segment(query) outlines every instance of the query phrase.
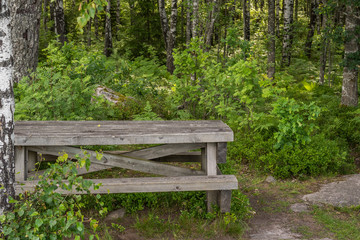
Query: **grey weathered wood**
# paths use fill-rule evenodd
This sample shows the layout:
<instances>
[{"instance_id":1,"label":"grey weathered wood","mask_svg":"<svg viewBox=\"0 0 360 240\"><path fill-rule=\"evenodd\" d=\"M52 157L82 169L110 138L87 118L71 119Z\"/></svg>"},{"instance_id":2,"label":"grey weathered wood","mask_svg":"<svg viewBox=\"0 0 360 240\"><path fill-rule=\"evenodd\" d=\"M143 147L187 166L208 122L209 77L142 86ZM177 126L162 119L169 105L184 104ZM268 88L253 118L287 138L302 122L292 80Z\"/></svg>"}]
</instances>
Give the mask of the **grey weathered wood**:
<instances>
[{"instance_id":1,"label":"grey weathered wood","mask_svg":"<svg viewBox=\"0 0 360 240\"><path fill-rule=\"evenodd\" d=\"M174 177L165 177L143 178L134 178L112 179L90 179L96 184L100 183L103 185L97 190L91 190L92 193L106 194L109 193L124 193L147 192L167 192L190 191L197 191L202 190L206 191L223 189L224 190L228 190L237 189L238 185L236 177L232 175L224 175L220 176L196 176ZM38 181L25 181L22 186L21 184L16 185L16 190L17 194L22 193L25 191L30 191L34 188ZM58 191L67 194L70 192ZM72 193L81 194L81 192L77 193L75 191Z\"/></svg>"},{"instance_id":2,"label":"grey weathered wood","mask_svg":"<svg viewBox=\"0 0 360 240\"><path fill-rule=\"evenodd\" d=\"M231 190L220 190L218 196L218 204L220 208L220 211L221 213L230 212L231 202L231 197L232 193Z\"/></svg>"},{"instance_id":3,"label":"grey weathered wood","mask_svg":"<svg viewBox=\"0 0 360 240\"><path fill-rule=\"evenodd\" d=\"M27 174L26 167L26 163L25 165L26 157L26 151L25 147L20 146L16 146L15 149L15 180L18 181L24 181L26 178L26 172Z\"/></svg>"},{"instance_id":4,"label":"grey weathered wood","mask_svg":"<svg viewBox=\"0 0 360 240\"><path fill-rule=\"evenodd\" d=\"M118 155L112 155L107 153L103 153L103 158L99 161L96 157L96 152L88 150L85 151L91 156L89 158L92 162L112 167L118 167L138 171L160 175L169 176L176 176L197 175L201 175L205 174L201 171L194 170L155 162L144 159L129 157L122 156ZM83 156L83 154L80 149L71 147L59 146L49 146L45 147L28 147L33 151L60 156L67 152L70 158L75 158L76 155Z\"/></svg>"},{"instance_id":5,"label":"grey weathered wood","mask_svg":"<svg viewBox=\"0 0 360 240\"><path fill-rule=\"evenodd\" d=\"M75 145L114 145L137 144L155 144L188 143L225 142L233 141L233 133L231 129L221 121L20 121L15 123L15 145L20 146L52 146Z\"/></svg>"},{"instance_id":6,"label":"grey weathered wood","mask_svg":"<svg viewBox=\"0 0 360 240\"><path fill-rule=\"evenodd\" d=\"M158 158L171 155L182 152L187 151L203 148L205 147L205 144L164 144L166 145L162 145L154 147L138 150L122 154L125 156L140 158L148 159L149 160Z\"/></svg>"},{"instance_id":7,"label":"grey weathered wood","mask_svg":"<svg viewBox=\"0 0 360 240\"><path fill-rule=\"evenodd\" d=\"M205 167L207 175L216 175L217 173L217 144L215 143L207 143L206 150L206 167Z\"/></svg>"},{"instance_id":8,"label":"grey weathered wood","mask_svg":"<svg viewBox=\"0 0 360 240\"><path fill-rule=\"evenodd\" d=\"M209 176L213 176L217 175L217 159L216 161L217 155L217 144L215 143L207 143L206 148L202 150L202 170ZM207 210L210 212L214 211L213 210L213 205L217 204L218 195L218 191L207 191Z\"/></svg>"},{"instance_id":9,"label":"grey weathered wood","mask_svg":"<svg viewBox=\"0 0 360 240\"><path fill-rule=\"evenodd\" d=\"M201 162L201 152L197 151L193 152L185 152L177 153L172 155L156 158L151 159L152 161L163 162ZM115 155L127 155L128 151L105 151L103 152Z\"/></svg>"},{"instance_id":10,"label":"grey weathered wood","mask_svg":"<svg viewBox=\"0 0 360 240\"><path fill-rule=\"evenodd\" d=\"M26 155L27 153L26 161L27 159L26 166L27 172L32 171L36 168L37 157L37 153L32 151L29 151L26 147Z\"/></svg>"},{"instance_id":11,"label":"grey weathered wood","mask_svg":"<svg viewBox=\"0 0 360 240\"><path fill-rule=\"evenodd\" d=\"M217 163L226 163L227 149L227 143L223 142L219 143L217 143Z\"/></svg>"}]
</instances>

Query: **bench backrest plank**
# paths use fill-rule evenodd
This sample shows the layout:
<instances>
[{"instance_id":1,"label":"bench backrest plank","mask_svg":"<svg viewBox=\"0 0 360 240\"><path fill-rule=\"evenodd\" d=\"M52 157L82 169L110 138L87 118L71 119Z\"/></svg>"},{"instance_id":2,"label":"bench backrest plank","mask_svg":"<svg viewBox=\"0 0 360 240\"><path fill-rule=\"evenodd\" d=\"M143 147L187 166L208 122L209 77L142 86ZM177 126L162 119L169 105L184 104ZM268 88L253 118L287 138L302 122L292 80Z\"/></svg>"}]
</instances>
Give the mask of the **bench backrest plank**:
<instances>
[{"instance_id":1,"label":"bench backrest plank","mask_svg":"<svg viewBox=\"0 0 360 240\"><path fill-rule=\"evenodd\" d=\"M233 141L233 133L231 129L221 121L213 121L19 121L15 123L15 145L20 146L53 146L76 145L115 145L138 144L157 144L180 143L197 143L220 142L226 142Z\"/></svg>"}]
</instances>

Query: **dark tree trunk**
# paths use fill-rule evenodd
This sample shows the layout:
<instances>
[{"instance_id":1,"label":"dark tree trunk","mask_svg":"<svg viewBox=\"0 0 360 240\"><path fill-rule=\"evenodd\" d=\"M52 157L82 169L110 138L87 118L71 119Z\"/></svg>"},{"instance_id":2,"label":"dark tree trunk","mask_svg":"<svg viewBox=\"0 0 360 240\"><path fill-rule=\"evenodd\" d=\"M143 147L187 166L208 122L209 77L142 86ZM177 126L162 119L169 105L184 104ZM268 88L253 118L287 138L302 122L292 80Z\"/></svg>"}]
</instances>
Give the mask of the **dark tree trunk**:
<instances>
[{"instance_id":1,"label":"dark tree trunk","mask_svg":"<svg viewBox=\"0 0 360 240\"><path fill-rule=\"evenodd\" d=\"M308 27L308 32L306 41L305 46L305 55L309 58L311 58L311 54L312 44L314 34L316 25L316 16L317 18L316 12L318 5L316 4L316 0L311 0L311 5L310 21Z\"/></svg>"},{"instance_id":2,"label":"dark tree trunk","mask_svg":"<svg viewBox=\"0 0 360 240\"><path fill-rule=\"evenodd\" d=\"M51 2L50 0L49 11L50 9L50 20L53 22L55 22L55 2ZM53 32L55 32L55 28L54 24L53 24L50 29Z\"/></svg>"},{"instance_id":3,"label":"dark tree trunk","mask_svg":"<svg viewBox=\"0 0 360 240\"><path fill-rule=\"evenodd\" d=\"M261 12L263 12L264 4L265 6L265 1L264 0L260 0L260 8Z\"/></svg>"},{"instance_id":4,"label":"dark tree trunk","mask_svg":"<svg viewBox=\"0 0 360 240\"><path fill-rule=\"evenodd\" d=\"M188 45L190 43L192 36L192 6L192 2L191 0L187 0L186 2L187 6L187 11L186 32L186 44Z\"/></svg>"},{"instance_id":5,"label":"dark tree trunk","mask_svg":"<svg viewBox=\"0 0 360 240\"><path fill-rule=\"evenodd\" d=\"M167 54L167 69L171 74L175 70L173 54L173 50L175 46L176 38L177 12L178 14L177 7L177 0L172 0L171 5L170 27L169 27L167 15L165 9L165 1L163 0L159 0L159 11L161 23L162 30Z\"/></svg>"},{"instance_id":6,"label":"dark tree trunk","mask_svg":"<svg viewBox=\"0 0 360 240\"><path fill-rule=\"evenodd\" d=\"M250 41L250 0L243 0L243 14L244 26L243 31L244 29L244 40Z\"/></svg>"},{"instance_id":7,"label":"dark tree trunk","mask_svg":"<svg viewBox=\"0 0 360 240\"><path fill-rule=\"evenodd\" d=\"M268 70L267 74L269 79L273 80L274 79L275 71L275 0L268 0L268 42Z\"/></svg>"},{"instance_id":8,"label":"dark tree trunk","mask_svg":"<svg viewBox=\"0 0 360 240\"><path fill-rule=\"evenodd\" d=\"M111 0L108 0L108 3L106 7L106 11L105 28L105 40L104 55L108 56L107 57L111 56L113 48L112 41L111 23L110 9L111 7Z\"/></svg>"},{"instance_id":9,"label":"dark tree trunk","mask_svg":"<svg viewBox=\"0 0 360 240\"><path fill-rule=\"evenodd\" d=\"M49 3L48 5L49 1L48 3L49 0L44 0L43 7L43 20L44 30L45 32L49 29L47 27L48 17L48 7Z\"/></svg>"},{"instance_id":10,"label":"dark tree trunk","mask_svg":"<svg viewBox=\"0 0 360 240\"><path fill-rule=\"evenodd\" d=\"M298 10L299 0L295 0L295 4L294 15L294 21L297 22L298 20Z\"/></svg>"},{"instance_id":11,"label":"dark tree trunk","mask_svg":"<svg viewBox=\"0 0 360 240\"><path fill-rule=\"evenodd\" d=\"M98 41L99 37L99 33L98 28L99 30L98 16L96 15L98 15L97 11L96 11L94 19L94 28L95 36Z\"/></svg>"},{"instance_id":12,"label":"dark tree trunk","mask_svg":"<svg viewBox=\"0 0 360 240\"><path fill-rule=\"evenodd\" d=\"M66 37L65 28L65 18L64 13L63 0L55 0L54 5L55 3L54 14L54 24L55 32L58 36L58 41L62 43L63 44L67 41Z\"/></svg>"},{"instance_id":13,"label":"dark tree trunk","mask_svg":"<svg viewBox=\"0 0 360 240\"><path fill-rule=\"evenodd\" d=\"M91 31L91 27L92 23L91 19L90 19L87 24L87 35L86 33L87 39L87 46L90 47L91 45L91 33L92 35Z\"/></svg>"},{"instance_id":14,"label":"dark tree trunk","mask_svg":"<svg viewBox=\"0 0 360 240\"><path fill-rule=\"evenodd\" d=\"M292 27L293 21L293 0L285 0L284 3L284 33L283 42L282 57L281 66L289 66L291 61L291 52L293 33Z\"/></svg>"},{"instance_id":15,"label":"dark tree trunk","mask_svg":"<svg viewBox=\"0 0 360 240\"><path fill-rule=\"evenodd\" d=\"M359 43L359 38L360 36L358 28L360 24L360 13L359 8L355 7L354 4L347 4L346 7L346 15L347 13L345 24L346 37L345 42L345 65L343 71L342 95L341 100L341 104L347 106L358 106L358 89L359 61L360 63L359 56L360 52Z\"/></svg>"},{"instance_id":16,"label":"dark tree trunk","mask_svg":"<svg viewBox=\"0 0 360 240\"><path fill-rule=\"evenodd\" d=\"M20 81L22 77L27 76L36 69L38 60L38 56L39 36L42 0L27 1L29 0L17 0L15 4L11 4L10 11L16 14L12 19L11 28L13 53L14 61L14 70L13 81L16 82Z\"/></svg>"},{"instance_id":17,"label":"dark tree trunk","mask_svg":"<svg viewBox=\"0 0 360 240\"><path fill-rule=\"evenodd\" d=\"M15 20L16 12L12 12L10 9L10 0L0 0L0 41L1 45L0 58L0 187L0 216L6 211L11 210L11 205L9 201L9 197L15 198L15 190L14 186L15 180L15 170L14 147L14 105L13 82L12 78L13 68L13 57L11 35L11 22ZM22 7L19 3L16 2L11 4L11 9L18 9Z\"/></svg>"},{"instance_id":18,"label":"dark tree trunk","mask_svg":"<svg viewBox=\"0 0 360 240\"><path fill-rule=\"evenodd\" d=\"M120 0L116 0L118 1L115 3L117 3L116 16L116 36L117 40L119 40L120 26L120 17L121 13Z\"/></svg>"},{"instance_id":19,"label":"dark tree trunk","mask_svg":"<svg viewBox=\"0 0 360 240\"><path fill-rule=\"evenodd\" d=\"M321 45L320 50L321 48L320 59L320 64L319 83L321 85L323 85L325 81L325 74L327 59L328 47L329 43L328 28L329 28L326 14L323 14L323 25L324 23L323 29Z\"/></svg>"}]
</instances>

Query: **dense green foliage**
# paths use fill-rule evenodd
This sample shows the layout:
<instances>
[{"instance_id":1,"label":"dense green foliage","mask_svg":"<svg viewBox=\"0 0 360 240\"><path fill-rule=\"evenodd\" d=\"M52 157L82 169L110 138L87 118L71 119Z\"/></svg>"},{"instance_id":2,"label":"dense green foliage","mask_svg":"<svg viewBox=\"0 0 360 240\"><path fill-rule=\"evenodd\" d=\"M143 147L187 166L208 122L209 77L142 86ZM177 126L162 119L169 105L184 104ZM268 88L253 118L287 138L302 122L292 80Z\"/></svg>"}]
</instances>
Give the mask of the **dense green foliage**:
<instances>
[{"instance_id":1,"label":"dense green foliage","mask_svg":"<svg viewBox=\"0 0 360 240\"><path fill-rule=\"evenodd\" d=\"M18 199L11 199L15 209L0 216L0 220L2 228L1 239L36 240L43 240L48 239L53 240L73 237L77 240L84 239L85 234L84 217L82 212L84 205L81 195L76 195L72 194L66 195L62 195L59 190L90 193L90 187L95 189L99 187L89 180L85 180L81 177L77 176L77 168L82 167L90 167L90 160L86 157L74 162L68 161L68 155L64 154L63 156L59 157L56 164L51 164L44 174L39 176L39 182L34 191L28 192L21 194ZM94 234L98 225L98 221L94 219L90 219L90 228ZM88 239L100 238L95 234L87 235ZM99 204L98 200L95 204ZM102 213L105 210L101 209Z\"/></svg>"}]
</instances>

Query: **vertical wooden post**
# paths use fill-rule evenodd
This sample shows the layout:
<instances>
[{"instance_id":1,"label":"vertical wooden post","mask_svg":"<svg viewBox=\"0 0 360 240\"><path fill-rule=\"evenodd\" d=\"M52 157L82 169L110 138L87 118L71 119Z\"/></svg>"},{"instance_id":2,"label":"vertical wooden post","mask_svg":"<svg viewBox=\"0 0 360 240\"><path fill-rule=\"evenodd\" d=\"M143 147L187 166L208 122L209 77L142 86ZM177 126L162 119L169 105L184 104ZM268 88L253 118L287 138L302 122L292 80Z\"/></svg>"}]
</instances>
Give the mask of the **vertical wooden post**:
<instances>
[{"instance_id":1,"label":"vertical wooden post","mask_svg":"<svg viewBox=\"0 0 360 240\"><path fill-rule=\"evenodd\" d=\"M19 146L15 146L15 180L18 181L24 181L26 178L26 168L25 164L26 154L25 147Z\"/></svg>"},{"instance_id":2,"label":"vertical wooden post","mask_svg":"<svg viewBox=\"0 0 360 240\"><path fill-rule=\"evenodd\" d=\"M215 175L217 175L217 144L215 143L207 143L206 147L205 149L201 149L202 153L202 168L208 176ZM207 191L207 208L208 212L210 212L214 209L212 209L212 205L216 205L217 203L218 195L219 191Z\"/></svg>"},{"instance_id":3,"label":"vertical wooden post","mask_svg":"<svg viewBox=\"0 0 360 240\"><path fill-rule=\"evenodd\" d=\"M27 148L26 151L26 155L27 153L26 160L26 170L27 172L32 171L34 170L36 166L35 165L37 161L37 153L32 151L29 151Z\"/></svg>"}]
</instances>

